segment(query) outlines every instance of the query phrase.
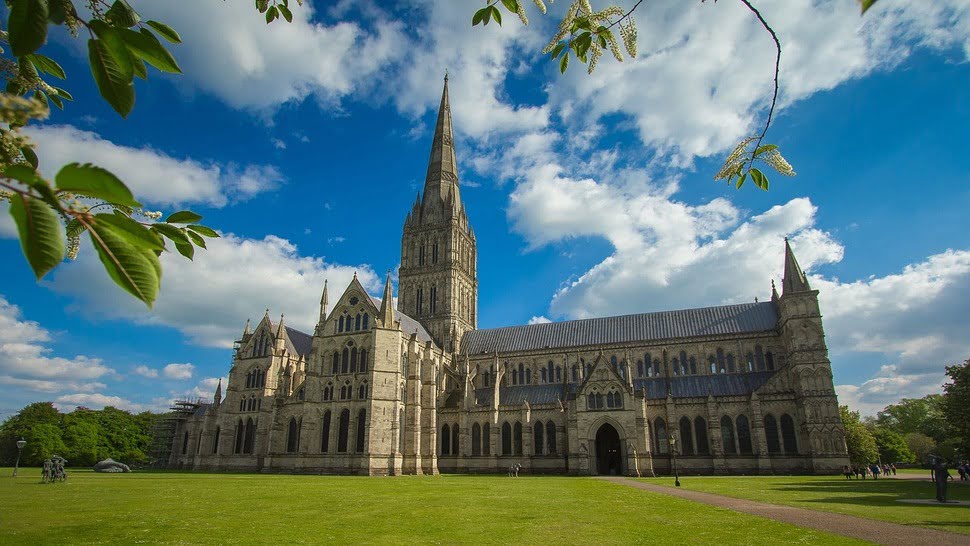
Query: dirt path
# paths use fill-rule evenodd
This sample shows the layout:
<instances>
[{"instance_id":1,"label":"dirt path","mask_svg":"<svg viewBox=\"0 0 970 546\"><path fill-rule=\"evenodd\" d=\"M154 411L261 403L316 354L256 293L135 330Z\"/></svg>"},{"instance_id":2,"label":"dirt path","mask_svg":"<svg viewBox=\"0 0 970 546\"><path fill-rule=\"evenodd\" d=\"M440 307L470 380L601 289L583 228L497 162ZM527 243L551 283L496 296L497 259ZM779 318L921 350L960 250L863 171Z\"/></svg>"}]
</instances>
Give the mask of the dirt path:
<instances>
[{"instance_id":1,"label":"dirt path","mask_svg":"<svg viewBox=\"0 0 970 546\"><path fill-rule=\"evenodd\" d=\"M623 477L602 477L601 479L651 492L669 495L771 519L782 522L882 544L903 546L922 545L944 546L953 545L970 545L970 536L932 529L910 526L840 514L765 503L682 489L678 489L646 483Z\"/></svg>"}]
</instances>

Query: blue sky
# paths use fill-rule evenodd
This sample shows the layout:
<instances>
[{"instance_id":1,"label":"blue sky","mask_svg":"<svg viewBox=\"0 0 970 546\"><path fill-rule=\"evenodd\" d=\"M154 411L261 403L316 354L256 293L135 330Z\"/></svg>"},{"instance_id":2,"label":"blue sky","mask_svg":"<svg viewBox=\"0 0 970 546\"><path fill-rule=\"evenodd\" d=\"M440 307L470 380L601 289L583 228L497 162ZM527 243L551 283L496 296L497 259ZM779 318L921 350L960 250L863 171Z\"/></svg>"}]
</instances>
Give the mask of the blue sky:
<instances>
[{"instance_id":1,"label":"blue sky","mask_svg":"<svg viewBox=\"0 0 970 546\"><path fill-rule=\"evenodd\" d=\"M355 272L376 296L386 269L397 270L402 221L422 183L444 70L448 68L463 197L479 242L479 327L721 304L769 297L771 279L781 279L783 238L788 235L820 298L840 401L869 413L900 398L940 391L944 365L970 357L970 160L965 147L970 138L970 7L958 0L931 3L883 0L862 20L853 0L758 2L784 44L780 109L768 136L796 168L797 177L771 176L771 192L732 189L711 179L738 140L760 129L770 91L771 43L737 2L642 5L639 13L639 57L620 63L604 58L592 77L574 67L563 77L539 52L568 3L556 4L545 17L529 6L530 26L506 17L505 27L470 28L475 2L305 2L293 24L264 25L249 3L204 2L185 14L167 1L136 2L145 17L165 21L181 32L185 43L172 49L185 74L138 82L135 112L123 121L100 100L84 62L83 43L60 33L44 48L66 68L75 102L30 132L47 173L72 160L92 161L116 172L153 211L192 208L225 235L189 263L177 255L164 258L163 290L155 309L148 310L108 282L90 248L38 284L25 265L5 210L0 228L0 415L37 400L55 400L62 408L111 404L138 410L163 408L174 395L211 396L215 383L229 371L231 341L265 310L311 332L323 279L342 290Z\"/></svg>"}]
</instances>

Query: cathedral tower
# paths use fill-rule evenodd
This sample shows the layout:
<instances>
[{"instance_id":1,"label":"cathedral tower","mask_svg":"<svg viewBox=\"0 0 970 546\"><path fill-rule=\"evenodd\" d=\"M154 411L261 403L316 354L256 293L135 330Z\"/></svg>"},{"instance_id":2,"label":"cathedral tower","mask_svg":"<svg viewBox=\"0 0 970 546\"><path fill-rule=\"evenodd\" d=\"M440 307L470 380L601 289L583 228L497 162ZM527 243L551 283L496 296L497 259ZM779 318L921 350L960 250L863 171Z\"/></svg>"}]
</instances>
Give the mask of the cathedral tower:
<instances>
[{"instance_id":1,"label":"cathedral tower","mask_svg":"<svg viewBox=\"0 0 970 546\"><path fill-rule=\"evenodd\" d=\"M405 221L402 240L402 253L399 280L398 309L420 321L437 343L447 350L456 350L462 334L477 327L477 276L476 271L477 253L475 235L469 224L465 209L460 198L458 174L448 91L448 79L446 74L433 140L423 193L417 197Z\"/></svg>"}]
</instances>

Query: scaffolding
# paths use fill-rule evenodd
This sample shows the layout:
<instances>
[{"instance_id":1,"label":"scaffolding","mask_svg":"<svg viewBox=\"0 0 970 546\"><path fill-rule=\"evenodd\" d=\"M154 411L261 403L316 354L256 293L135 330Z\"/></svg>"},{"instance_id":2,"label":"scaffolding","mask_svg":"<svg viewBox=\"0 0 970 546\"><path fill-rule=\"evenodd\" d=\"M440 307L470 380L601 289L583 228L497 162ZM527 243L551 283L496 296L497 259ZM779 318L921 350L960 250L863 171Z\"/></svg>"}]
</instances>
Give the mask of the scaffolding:
<instances>
[{"instance_id":1,"label":"scaffolding","mask_svg":"<svg viewBox=\"0 0 970 546\"><path fill-rule=\"evenodd\" d=\"M180 399L173 401L168 413L162 414L155 422L152 433L153 437L150 458L152 468L167 468L170 461L176 431L179 425L195 413L205 403L200 397L194 400L186 399Z\"/></svg>"}]
</instances>

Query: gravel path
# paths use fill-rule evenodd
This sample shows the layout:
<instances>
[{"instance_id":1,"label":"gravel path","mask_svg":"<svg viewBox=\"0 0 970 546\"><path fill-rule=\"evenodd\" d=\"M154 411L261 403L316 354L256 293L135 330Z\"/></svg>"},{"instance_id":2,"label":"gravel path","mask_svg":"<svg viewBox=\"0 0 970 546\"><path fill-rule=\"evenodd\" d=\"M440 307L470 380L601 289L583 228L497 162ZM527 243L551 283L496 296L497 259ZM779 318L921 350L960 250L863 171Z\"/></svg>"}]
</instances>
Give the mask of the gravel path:
<instances>
[{"instance_id":1,"label":"gravel path","mask_svg":"<svg viewBox=\"0 0 970 546\"><path fill-rule=\"evenodd\" d=\"M604 480L656 493L669 495L771 519L782 522L882 544L903 546L922 545L944 546L953 545L970 545L970 536L932 529L910 526L840 514L765 503L682 489L678 489L646 483L623 477L602 477Z\"/></svg>"}]
</instances>

